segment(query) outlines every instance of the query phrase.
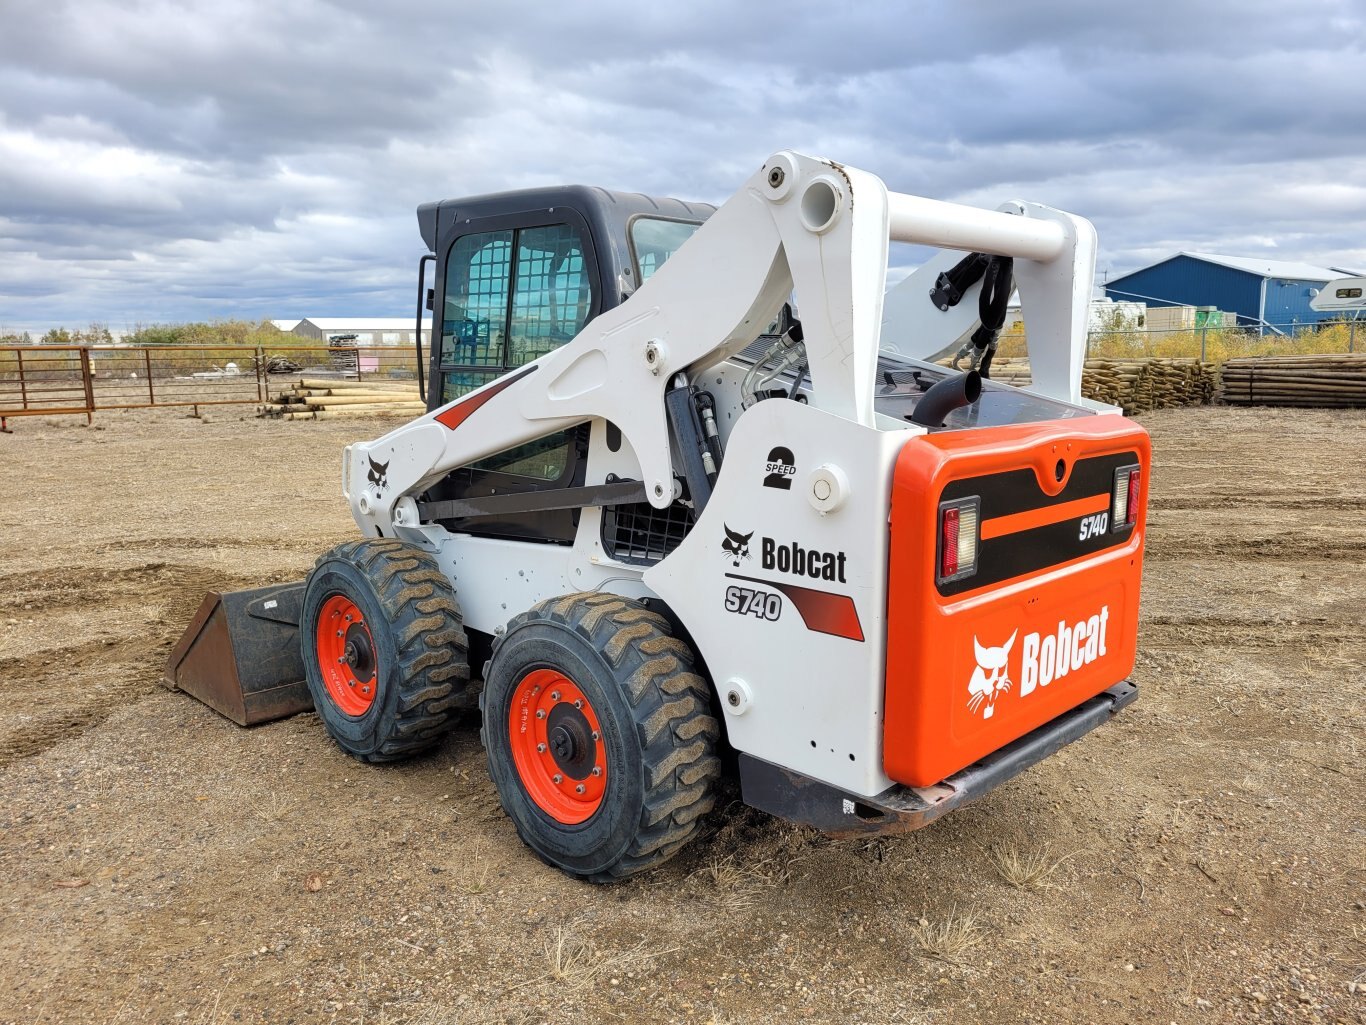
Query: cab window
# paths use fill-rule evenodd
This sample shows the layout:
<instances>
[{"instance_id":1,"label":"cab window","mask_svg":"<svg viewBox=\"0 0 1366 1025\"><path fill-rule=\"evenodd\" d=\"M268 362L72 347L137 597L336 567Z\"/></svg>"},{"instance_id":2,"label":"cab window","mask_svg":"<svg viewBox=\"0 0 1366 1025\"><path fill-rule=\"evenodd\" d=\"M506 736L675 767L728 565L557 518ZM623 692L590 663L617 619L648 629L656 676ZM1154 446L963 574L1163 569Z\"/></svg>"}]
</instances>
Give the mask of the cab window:
<instances>
[{"instance_id":1,"label":"cab window","mask_svg":"<svg viewBox=\"0 0 1366 1025\"><path fill-rule=\"evenodd\" d=\"M570 431L556 433L541 439L519 445L471 464L471 469L475 470L544 482L557 481L563 476L567 465L574 432Z\"/></svg>"},{"instance_id":2,"label":"cab window","mask_svg":"<svg viewBox=\"0 0 1366 1025\"><path fill-rule=\"evenodd\" d=\"M574 225L560 224L465 235L452 244L447 261L441 335L442 403L449 402L507 372L539 358L573 339L586 323L592 304L591 280L585 265L584 245L579 231Z\"/></svg>"},{"instance_id":3,"label":"cab window","mask_svg":"<svg viewBox=\"0 0 1366 1025\"><path fill-rule=\"evenodd\" d=\"M463 236L452 246L448 261L442 327L442 363L463 366L502 366L506 327L513 231L500 231Z\"/></svg>"},{"instance_id":4,"label":"cab window","mask_svg":"<svg viewBox=\"0 0 1366 1025\"><path fill-rule=\"evenodd\" d=\"M633 219L629 228L631 247L635 261L639 284L644 284L663 263L700 227L700 223L677 221L644 216Z\"/></svg>"}]
</instances>

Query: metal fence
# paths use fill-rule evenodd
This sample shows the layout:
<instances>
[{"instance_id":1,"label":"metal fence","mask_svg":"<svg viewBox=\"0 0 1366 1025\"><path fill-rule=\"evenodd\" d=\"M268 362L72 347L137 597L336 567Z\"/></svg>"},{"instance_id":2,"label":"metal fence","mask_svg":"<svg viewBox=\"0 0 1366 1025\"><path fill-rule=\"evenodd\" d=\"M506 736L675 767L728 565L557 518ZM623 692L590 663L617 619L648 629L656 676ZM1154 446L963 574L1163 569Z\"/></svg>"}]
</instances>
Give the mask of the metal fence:
<instances>
[{"instance_id":1,"label":"metal fence","mask_svg":"<svg viewBox=\"0 0 1366 1025\"><path fill-rule=\"evenodd\" d=\"M418 375L415 350L407 347L368 347L300 346L295 347L79 346L32 346L0 347L0 418L44 414L85 414L88 421L95 411L160 407L191 407L265 403L273 391L301 377L355 380L415 381Z\"/></svg>"},{"instance_id":2,"label":"metal fence","mask_svg":"<svg viewBox=\"0 0 1366 1025\"><path fill-rule=\"evenodd\" d=\"M418 372L415 349L405 346L357 347L317 346L263 347L227 346L34 346L0 347L0 418L40 414L85 414L88 420L95 411L175 406L194 407L233 404L265 404L274 392L301 377L333 377L355 380L416 381ZM1216 363L1238 356L1359 352L1366 348L1366 321L1347 320L1247 328L1208 326L1179 330L1135 328L1093 331L1088 336L1088 358L1192 357ZM1027 356L1027 331L1018 324L1000 336L1000 357Z\"/></svg>"}]
</instances>

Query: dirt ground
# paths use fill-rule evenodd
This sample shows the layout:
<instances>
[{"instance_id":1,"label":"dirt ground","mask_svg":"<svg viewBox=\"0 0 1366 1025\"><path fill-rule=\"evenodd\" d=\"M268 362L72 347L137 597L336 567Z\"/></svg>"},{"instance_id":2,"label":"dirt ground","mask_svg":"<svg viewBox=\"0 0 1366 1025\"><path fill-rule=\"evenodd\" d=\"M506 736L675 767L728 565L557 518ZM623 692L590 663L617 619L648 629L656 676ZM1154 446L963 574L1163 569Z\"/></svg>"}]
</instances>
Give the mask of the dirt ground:
<instances>
[{"instance_id":1,"label":"dirt ground","mask_svg":"<svg viewBox=\"0 0 1366 1025\"><path fill-rule=\"evenodd\" d=\"M197 1023L870 1022L1366 1022L1366 789L1363 785L1366 412L1202 409L1148 414L1156 465L1138 667L1141 700L1109 725L969 807L907 838L839 842L743 808L732 793L708 819L705 837L660 871L608 889L577 883L546 867L521 845L494 797L474 724L459 727L435 755L391 768L366 767L338 753L312 713L246 731L157 683L166 655L205 591L294 579L352 528L338 490L339 446L384 429L378 422L276 423L218 410L205 423L172 411L18 420L0 442L6 491L0 520L0 1022Z\"/></svg>"}]
</instances>

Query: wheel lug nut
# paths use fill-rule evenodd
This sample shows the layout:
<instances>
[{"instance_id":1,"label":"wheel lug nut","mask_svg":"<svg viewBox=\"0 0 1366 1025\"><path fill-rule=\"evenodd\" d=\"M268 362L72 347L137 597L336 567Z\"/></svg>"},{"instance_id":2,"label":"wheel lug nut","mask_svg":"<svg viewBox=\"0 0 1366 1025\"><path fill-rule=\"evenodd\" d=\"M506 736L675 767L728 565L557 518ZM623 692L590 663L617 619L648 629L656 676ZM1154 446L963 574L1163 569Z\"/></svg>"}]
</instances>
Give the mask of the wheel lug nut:
<instances>
[{"instance_id":1,"label":"wheel lug nut","mask_svg":"<svg viewBox=\"0 0 1366 1025\"><path fill-rule=\"evenodd\" d=\"M550 696L553 701L559 701L561 696L559 691L552 691Z\"/></svg>"},{"instance_id":2,"label":"wheel lug nut","mask_svg":"<svg viewBox=\"0 0 1366 1025\"><path fill-rule=\"evenodd\" d=\"M600 777L602 774L602 769L598 766L594 766L592 770L592 775L595 777Z\"/></svg>"},{"instance_id":3,"label":"wheel lug nut","mask_svg":"<svg viewBox=\"0 0 1366 1025\"><path fill-rule=\"evenodd\" d=\"M553 782L558 785L563 782L563 776L557 773L553 777Z\"/></svg>"},{"instance_id":4,"label":"wheel lug nut","mask_svg":"<svg viewBox=\"0 0 1366 1025\"><path fill-rule=\"evenodd\" d=\"M575 788L575 792L581 795L585 793L585 786L582 784L578 784Z\"/></svg>"},{"instance_id":5,"label":"wheel lug nut","mask_svg":"<svg viewBox=\"0 0 1366 1025\"><path fill-rule=\"evenodd\" d=\"M576 709L580 709L584 706L582 700L574 700L574 706Z\"/></svg>"},{"instance_id":6,"label":"wheel lug nut","mask_svg":"<svg viewBox=\"0 0 1366 1025\"><path fill-rule=\"evenodd\" d=\"M545 743L537 743L537 749L538 753L545 753L547 749Z\"/></svg>"},{"instance_id":7,"label":"wheel lug nut","mask_svg":"<svg viewBox=\"0 0 1366 1025\"><path fill-rule=\"evenodd\" d=\"M536 713L536 719L545 719L545 714L544 710L538 709Z\"/></svg>"},{"instance_id":8,"label":"wheel lug nut","mask_svg":"<svg viewBox=\"0 0 1366 1025\"><path fill-rule=\"evenodd\" d=\"M340 638L344 636L344 635L343 631L339 630L336 632L336 636Z\"/></svg>"},{"instance_id":9,"label":"wheel lug nut","mask_svg":"<svg viewBox=\"0 0 1366 1025\"><path fill-rule=\"evenodd\" d=\"M601 739L598 731L593 731L591 735L594 741L598 741Z\"/></svg>"}]
</instances>

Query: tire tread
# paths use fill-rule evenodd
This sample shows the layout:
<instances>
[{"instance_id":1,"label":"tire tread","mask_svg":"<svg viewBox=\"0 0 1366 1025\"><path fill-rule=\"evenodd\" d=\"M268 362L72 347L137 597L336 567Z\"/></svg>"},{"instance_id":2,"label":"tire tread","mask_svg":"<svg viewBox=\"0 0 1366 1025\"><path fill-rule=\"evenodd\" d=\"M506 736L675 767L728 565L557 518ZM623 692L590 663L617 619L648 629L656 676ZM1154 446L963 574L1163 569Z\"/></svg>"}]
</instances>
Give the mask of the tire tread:
<instances>
[{"instance_id":1,"label":"tire tread","mask_svg":"<svg viewBox=\"0 0 1366 1025\"><path fill-rule=\"evenodd\" d=\"M410 757L434 746L455 723L459 711L474 704L469 689L468 643L460 610L449 580L431 554L396 539L368 539L342 543L316 560L314 572L320 572L329 562L346 561L367 578L392 631L399 655L391 679L399 692L394 712L373 751L355 750L337 738L344 751L365 762L386 762Z\"/></svg>"},{"instance_id":2,"label":"tire tread","mask_svg":"<svg viewBox=\"0 0 1366 1025\"><path fill-rule=\"evenodd\" d=\"M646 793L633 839L619 859L603 871L587 877L591 882L609 882L651 869L676 853L695 833L700 817L714 806L714 786L722 771L716 751L721 728L712 714L709 683L696 672L693 651L675 635L668 620L634 600L599 592L585 592L544 600L513 619L495 643L492 660L496 661L500 647L523 623L554 620L571 628L603 655L616 674L621 691L631 711L644 761Z\"/></svg>"}]
</instances>

